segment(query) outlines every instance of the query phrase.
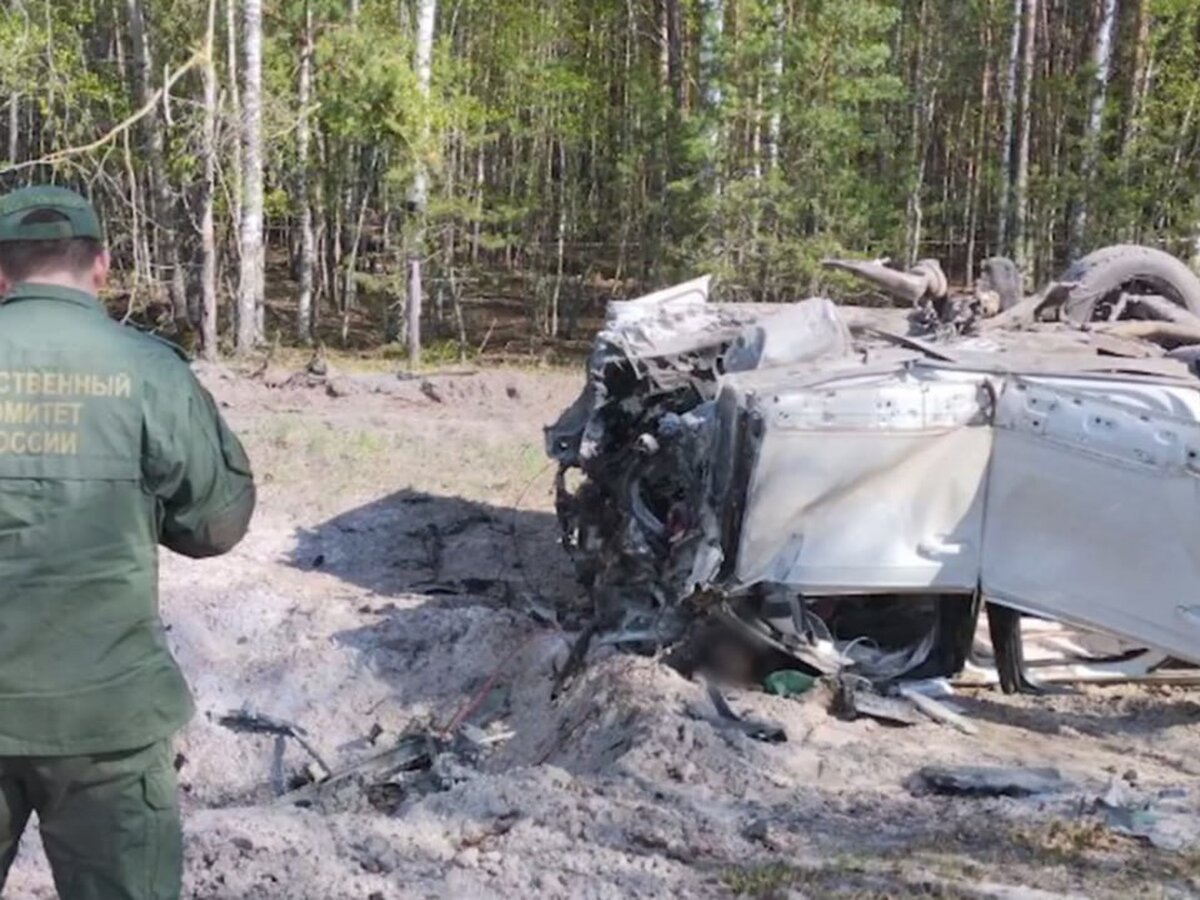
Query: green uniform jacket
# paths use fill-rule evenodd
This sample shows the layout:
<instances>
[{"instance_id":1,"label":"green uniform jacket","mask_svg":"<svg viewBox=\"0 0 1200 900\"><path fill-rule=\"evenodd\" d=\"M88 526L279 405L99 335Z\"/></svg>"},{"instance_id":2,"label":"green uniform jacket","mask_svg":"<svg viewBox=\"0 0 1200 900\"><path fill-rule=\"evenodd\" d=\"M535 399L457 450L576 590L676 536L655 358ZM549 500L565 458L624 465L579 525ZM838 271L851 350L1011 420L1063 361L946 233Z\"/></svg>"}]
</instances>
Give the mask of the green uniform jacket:
<instances>
[{"instance_id":1,"label":"green uniform jacket","mask_svg":"<svg viewBox=\"0 0 1200 900\"><path fill-rule=\"evenodd\" d=\"M0 304L0 756L95 754L144 746L173 734L191 717L190 691L168 649L158 612L157 545L197 558L227 552L243 537L254 507L255 493L248 457L181 356L171 345L113 322L91 295L60 287L22 283Z\"/></svg>"}]
</instances>

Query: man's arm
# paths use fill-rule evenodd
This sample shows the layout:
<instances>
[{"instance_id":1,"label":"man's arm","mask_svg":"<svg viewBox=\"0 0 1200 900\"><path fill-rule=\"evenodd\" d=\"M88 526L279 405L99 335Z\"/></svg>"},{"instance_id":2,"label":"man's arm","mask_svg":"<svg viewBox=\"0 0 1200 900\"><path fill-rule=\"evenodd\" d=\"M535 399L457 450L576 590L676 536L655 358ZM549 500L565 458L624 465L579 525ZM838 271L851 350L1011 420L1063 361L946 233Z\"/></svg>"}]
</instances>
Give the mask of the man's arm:
<instances>
[{"instance_id":1,"label":"man's arm","mask_svg":"<svg viewBox=\"0 0 1200 900\"><path fill-rule=\"evenodd\" d=\"M196 559L225 554L239 543L246 533L255 505L256 493L249 461L241 444L222 418L211 396L188 370L185 381L187 410L178 423L181 433L171 435L167 442L173 446L175 457L157 488L164 515L160 540L163 545L176 552Z\"/></svg>"}]
</instances>

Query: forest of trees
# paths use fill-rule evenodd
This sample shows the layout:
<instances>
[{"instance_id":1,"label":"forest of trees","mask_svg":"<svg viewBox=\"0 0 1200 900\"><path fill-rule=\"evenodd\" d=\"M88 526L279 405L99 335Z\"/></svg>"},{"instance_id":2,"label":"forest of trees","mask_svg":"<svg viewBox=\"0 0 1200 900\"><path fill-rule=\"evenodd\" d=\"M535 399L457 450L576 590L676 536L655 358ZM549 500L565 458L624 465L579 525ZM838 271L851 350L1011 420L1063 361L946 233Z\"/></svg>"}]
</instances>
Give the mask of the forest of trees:
<instances>
[{"instance_id":1,"label":"forest of trees","mask_svg":"<svg viewBox=\"0 0 1200 900\"><path fill-rule=\"evenodd\" d=\"M552 337L573 331L588 296L655 286L710 270L730 298L778 301L806 296L827 286L819 261L830 254L941 259L955 280L968 283L982 258L1001 253L1017 260L1031 283L1052 275L1072 256L1117 239L1155 244L1189 259L1200 254L1200 0L6 0L0 23L0 154L4 188L47 179L86 189L102 211L128 309L161 308L172 328L198 336L200 351L248 350L270 340L346 335L351 319L369 318L377 341L406 341L415 358L425 333L453 340L465 335L464 306L490 292L516 297L531 333Z\"/></svg>"}]
</instances>

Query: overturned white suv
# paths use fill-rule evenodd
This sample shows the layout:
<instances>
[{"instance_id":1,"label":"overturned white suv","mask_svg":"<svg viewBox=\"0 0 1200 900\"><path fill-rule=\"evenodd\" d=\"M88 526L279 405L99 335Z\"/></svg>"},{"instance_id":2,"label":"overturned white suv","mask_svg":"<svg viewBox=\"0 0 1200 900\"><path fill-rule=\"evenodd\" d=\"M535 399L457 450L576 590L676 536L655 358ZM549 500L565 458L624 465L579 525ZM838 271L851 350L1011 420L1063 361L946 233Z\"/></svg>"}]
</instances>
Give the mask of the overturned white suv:
<instances>
[{"instance_id":1,"label":"overturned white suv","mask_svg":"<svg viewBox=\"0 0 1200 900\"><path fill-rule=\"evenodd\" d=\"M876 680L988 671L1008 691L1037 687L1039 661L1025 658L1022 635L1051 620L1117 636L1119 641L1077 642L1052 659L1059 677L1127 678L1200 661L1200 389L1190 348L1200 345L1200 283L1176 260L1146 248L1120 247L1094 253L1035 298L1014 296L1011 272L998 260L973 294L953 296L935 263L901 273L878 264L838 263L912 303L912 310L841 307L823 299L768 306L710 304L706 278L633 301L613 303L589 360L586 390L547 433L547 450L560 464L558 507L565 540L593 597L601 634L613 643L662 647L714 620L822 672L850 669ZM990 652L975 639L983 610L990 626Z\"/></svg>"}]
</instances>

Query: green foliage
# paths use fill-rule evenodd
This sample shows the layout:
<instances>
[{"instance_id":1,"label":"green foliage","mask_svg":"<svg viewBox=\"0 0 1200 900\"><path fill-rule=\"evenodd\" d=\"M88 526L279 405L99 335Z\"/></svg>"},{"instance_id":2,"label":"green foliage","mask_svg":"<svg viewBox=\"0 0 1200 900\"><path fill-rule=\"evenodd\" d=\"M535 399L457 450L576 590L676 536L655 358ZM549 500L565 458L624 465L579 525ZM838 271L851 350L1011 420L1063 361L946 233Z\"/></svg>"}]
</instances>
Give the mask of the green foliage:
<instances>
[{"instance_id":1,"label":"green foliage","mask_svg":"<svg viewBox=\"0 0 1200 900\"><path fill-rule=\"evenodd\" d=\"M321 100L318 117L323 130L333 138L367 143L390 139L403 140L411 136L418 118L419 102L415 76L410 63L412 51L410 41L391 24L385 21L366 25L333 27L326 31L317 43L316 64Z\"/></svg>"},{"instance_id":2,"label":"green foliage","mask_svg":"<svg viewBox=\"0 0 1200 900\"><path fill-rule=\"evenodd\" d=\"M1012 0L441 0L430 95L423 100L414 69L415 3L403 0L279 0L266 5L264 44L266 212L276 259L296 250L298 99L299 56L308 12L315 34L309 180L316 224L330 272L348 287L403 283L399 261L415 252L435 275L511 268L536 288L521 298L528 321L550 328L549 306L571 280L622 294L707 270L719 275L728 296L782 301L820 290L846 295L852 288L819 265L829 255L901 256L918 236L920 254L940 256L956 280L969 278L967 266L1000 249L996 215L1010 174L1001 170ZM1087 120L1096 78L1090 55L1097 25L1090 3L1045 5L1039 21L1033 95L1028 223L1043 277L1066 260L1073 212L1086 202L1091 216L1084 248L1116 240L1143 240L1188 253L1200 226L1200 1L1150 0L1147 45L1139 47L1137 3L1122 4L1096 173L1082 176ZM24 161L95 140L134 111L127 0L23 0L0 9L0 98L16 98L16 155ZM195 72L177 83L171 103L112 142L59 163L8 173L7 184L48 177L89 185L114 227L118 266L130 266L133 224L154 229L145 143L155 127L163 134L174 226L194 253L196 185L202 173L200 79ZM145 1L154 87L202 43L207 0ZM226 239L236 230L239 126L228 77L231 53L219 0L216 64L220 80L218 234ZM416 172L429 173L429 202L421 231L405 203ZM680 17L674 56L665 11L675 4ZM350 301L321 280L325 307ZM346 275L356 241L355 268L372 272L368 280Z\"/></svg>"}]
</instances>

